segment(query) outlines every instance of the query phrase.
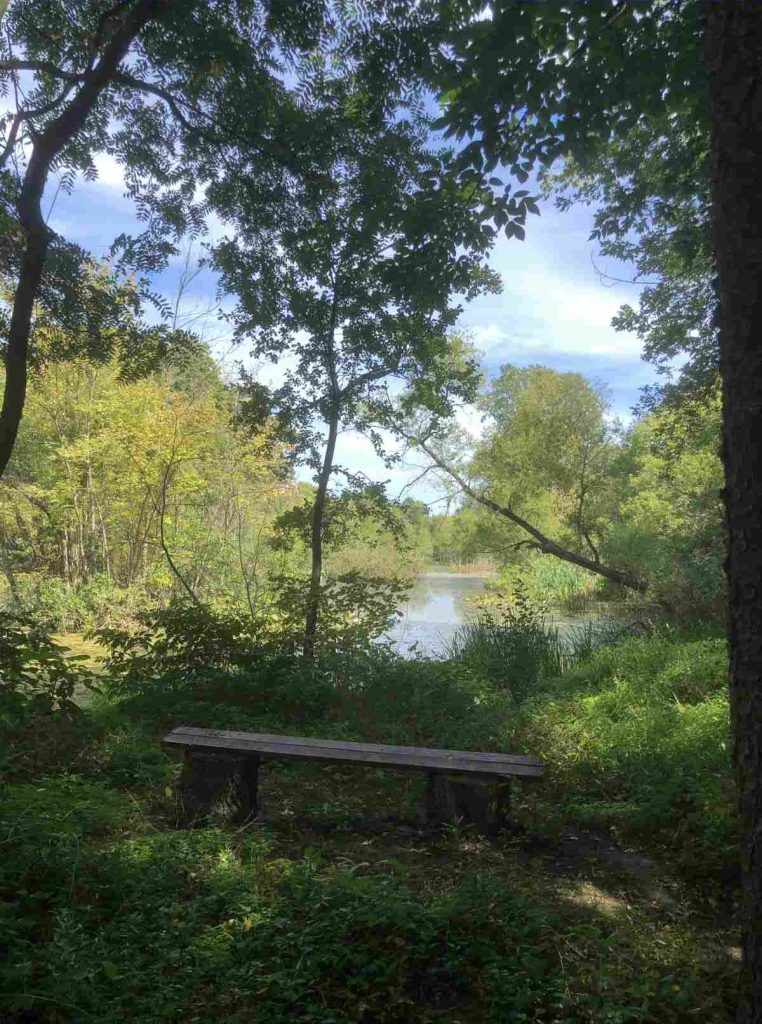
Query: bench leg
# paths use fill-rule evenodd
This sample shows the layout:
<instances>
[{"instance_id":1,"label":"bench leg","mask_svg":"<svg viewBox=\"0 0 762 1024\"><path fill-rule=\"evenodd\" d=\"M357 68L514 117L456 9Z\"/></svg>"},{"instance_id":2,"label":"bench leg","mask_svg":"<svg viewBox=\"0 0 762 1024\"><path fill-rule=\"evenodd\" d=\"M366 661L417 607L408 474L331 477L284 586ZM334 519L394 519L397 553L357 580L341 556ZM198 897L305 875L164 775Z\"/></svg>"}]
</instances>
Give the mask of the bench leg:
<instances>
[{"instance_id":1,"label":"bench leg","mask_svg":"<svg viewBox=\"0 0 762 1024\"><path fill-rule=\"evenodd\" d=\"M426 798L426 822L431 827L435 827L444 823L454 823L458 817L454 791L447 776L437 773L428 773L427 777Z\"/></svg>"},{"instance_id":2,"label":"bench leg","mask_svg":"<svg viewBox=\"0 0 762 1024\"><path fill-rule=\"evenodd\" d=\"M242 823L256 817L258 810L257 790L259 758L231 755L190 748L186 750L183 770L180 782L180 790L183 822L187 824L228 823Z\"/></svg>"},{"instance_id":3,"label":"bench leg","mask_svg":"<svg viewBox=\"0 0 762 1024\"><path fill-rule=\"evenodd\" d=\"M428 773L427 778L426 809L427 823L433 827L446 823L454 824L460 822L473 825L478 832L492 836L507 826L510 806L510 783L491 783L468 781L437 773Z\"/></svg>"}]
</instances>

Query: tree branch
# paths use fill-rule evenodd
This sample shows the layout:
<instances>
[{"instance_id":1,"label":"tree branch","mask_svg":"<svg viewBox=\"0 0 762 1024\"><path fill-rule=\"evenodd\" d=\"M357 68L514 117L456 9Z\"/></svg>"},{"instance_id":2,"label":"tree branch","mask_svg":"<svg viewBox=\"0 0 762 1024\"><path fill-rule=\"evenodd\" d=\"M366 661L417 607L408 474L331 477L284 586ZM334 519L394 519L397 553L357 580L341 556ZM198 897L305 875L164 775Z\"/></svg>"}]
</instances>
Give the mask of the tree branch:
<instances>
[{"instance_id":1,"label":"tree branch","mask_svg":"<svg viewBox=\"0 0 762 1024\"><path fill-rule=\"evenodd\" d=\"M594 561L599 564L600 558L599 553L597 549L590 536L588 531L583 532L583 537L585 540L593 555Z\"/></svg>"},{"instance_id":2,"label":"tree branch","mask_svg":"<svg viewBox=\"0 0 762 1024\"><path fill-rule=\"evenodd\" d=\"M204 606L184 577L175 563L167 545L165 535L165 517L169 476L174 465L173 461L174 455L174 443L172 457L168 463L163 477L160 494L160 504L158 508L160 545L171 570L197 607L203 608Z\"/></svg>"},{"instance_id":3,"label":"tree branch","mask_svg":"<svg viewBox=\"0 0 762 1024\"><path fill-rule=\"evenodd\" d=\"M0 72L7 71L32 71L50 75L68 81L75 82L84 80L85 74L68 72L49 61L35 61L15 59L0 60Z\"/></svg>"},{"instance_id":4,"label":"tree branch","mask_svg":"<svg viewBox=\"0 0 762 1024\"><path fill-rule=\"evenodd\" d=\"M411 443L421 448L438 467L450 475L468 496L497 515L511 522L529 534L534 539L525 543L534 547L542 553L550 555L608 579L617 584L644 594L648 589L648 583L631 573L614 568L571 551L558 544L512 510L477 492L459 472L449 465L424 441L397 428L402 435Z\"/></svg>"},{"instance_id":5,"label":"tree branch","mask_svg":"<svg viewBox=\"0 0 762 1024\"><path fill-rule=\"evenodd\" d=\"M115 74L135 38L166 4L168 0L137 0L118 28L114 31L98 62L64 110L37 135L26 168L17 203L19 221L26 237L26 244L14 298L5 356L6 376L0 420L0 476L4 473L14 446L26 399L28 350L32 316L46 260L50 235L41 212L41 201L51 168L61 152L80 131Z\"/></svg>"}]
</instances>

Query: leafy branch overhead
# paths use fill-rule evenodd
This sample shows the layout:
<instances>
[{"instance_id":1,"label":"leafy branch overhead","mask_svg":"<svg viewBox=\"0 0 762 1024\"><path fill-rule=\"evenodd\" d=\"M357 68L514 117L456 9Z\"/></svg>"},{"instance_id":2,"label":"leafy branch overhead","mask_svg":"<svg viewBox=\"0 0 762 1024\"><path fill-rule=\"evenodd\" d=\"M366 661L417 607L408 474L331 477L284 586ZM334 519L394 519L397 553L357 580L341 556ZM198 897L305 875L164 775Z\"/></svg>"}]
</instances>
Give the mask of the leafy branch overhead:
<instances>
[{"instance_id":1,"label":"leafy branch overhead","mask_svg":"<svg viewBox=\"0 0 762 1024\"><path fill-rule=\"evenodd\" d=\"M123 234L114 240L111 255L117 269L146 275L164 267L183 237L200 235L214 203L213 186L229 173L245 174L249 190L259 189L264 202L287 194L292 176L300 174L326 186L321 159L321 112L313 99L323 61L340 63L345 72L364 67L364 82L382 105L404 85L410 50L393 43L409 25L405 14L381 0L374 5L372 18L339 27L330 3L261 7L246 0L134 0L128 3L17 0L5 14L0 59L0 84L11 108L0 124L0 217L3 241L0 251L0 272L13 298L5 352L6 378L0 421L0 474L8 464L23 413L36 304L67 314L79 304L79 282L87 265L84 252L47 228L41 202L53 178L64 194L72 189L79 174L87 181L97 177L97 158L113 159L124 172L125 188L146 228L134 238ZM382 90L373 76L391 73Z\"/></svg>"},{"instance_id":2,"label":"leafy branch overhead","mask_svg":"<svg viewBox=\"0 0 762 1024\"><path fill-rule=\"evenodd\" d=\"M605 509L610 477L603 465L613 454L606 435L601 397L578 375L563 375L539 366L521 370L507 366L482 399L482 407L492 422L481 441L468 444L449 422L417 413L396 416L396 429L412 449L421 450L433 466L455 482L465 499L488 510L492 515L516 528L503 544L506 549L531 549L578 567L628 589L645 594L650 585L640 572L605 563L599 555L600 540L594 540L602 525L597 519ZM548 497L563 511L560 517L561 539L554 539L540 519L539 508Z\"/></svg>"}]
</instances>

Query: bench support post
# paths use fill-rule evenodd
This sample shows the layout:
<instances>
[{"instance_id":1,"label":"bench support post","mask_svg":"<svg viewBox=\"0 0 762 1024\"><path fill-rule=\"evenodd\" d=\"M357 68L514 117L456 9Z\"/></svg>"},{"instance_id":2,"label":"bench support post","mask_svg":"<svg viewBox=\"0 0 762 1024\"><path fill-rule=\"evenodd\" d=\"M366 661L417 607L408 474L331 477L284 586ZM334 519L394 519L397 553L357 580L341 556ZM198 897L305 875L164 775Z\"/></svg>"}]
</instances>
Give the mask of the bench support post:
<instances>
[{"instance_id":1,"label":"bench support post","mask_svg":"<svg viewBox=\"0 0 762 1024\"><path fill-rule=\"evenodd\" d=\"M496 783L476 781L431 772L427 774L426 815L428 826L435 827L444 823L455 824L459 822L474 825L478 832L488 835L493 835L507 827L510 804L510 782Z\"/></svg>"},{"instance_id":2,"label":"bench support post","mask_svg":"<svg viewBox=\"0 0 762 1024\"><path fill-rule=\"evenodd\" d=\"M183 770L180 781L181 808L182 818L186 824L227 823L243 823L256 817L258 812L257 786L260 758L253 756L243 756L191 748L186 749Z\"/></svg>"}]
</instances>

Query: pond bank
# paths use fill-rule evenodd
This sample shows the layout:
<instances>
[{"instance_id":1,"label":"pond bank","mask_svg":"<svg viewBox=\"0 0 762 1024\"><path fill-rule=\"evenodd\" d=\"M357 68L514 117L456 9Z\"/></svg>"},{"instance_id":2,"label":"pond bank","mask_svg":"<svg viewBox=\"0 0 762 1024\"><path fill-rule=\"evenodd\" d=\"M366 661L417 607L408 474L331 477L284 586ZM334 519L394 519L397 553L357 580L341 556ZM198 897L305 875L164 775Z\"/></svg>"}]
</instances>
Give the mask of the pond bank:
<instances>
[{"instance_id":1,"label":"pond bank","mask_svg":"<svg viewBox=\"0 0 762 1024\"><path fill-rule=\"evenodd\" d=\"M486 590L486 585L495 575L491 573L461 573L437 568L420 575L398 610L398 620L385 638L393 643L398 653L408 657L422 656L441 657L445 655L450 642L460 628L480 617L476 601ZM626 618L620 606L603 606L574 613L560 608L551 610L548 618L562 635L593 622L612 621L625 623Z\"/></svg>"}]
</instances>

